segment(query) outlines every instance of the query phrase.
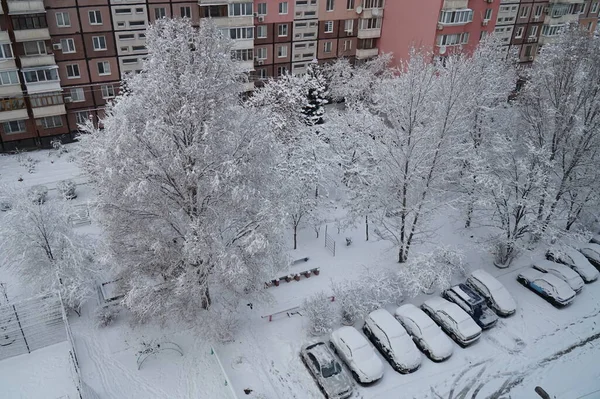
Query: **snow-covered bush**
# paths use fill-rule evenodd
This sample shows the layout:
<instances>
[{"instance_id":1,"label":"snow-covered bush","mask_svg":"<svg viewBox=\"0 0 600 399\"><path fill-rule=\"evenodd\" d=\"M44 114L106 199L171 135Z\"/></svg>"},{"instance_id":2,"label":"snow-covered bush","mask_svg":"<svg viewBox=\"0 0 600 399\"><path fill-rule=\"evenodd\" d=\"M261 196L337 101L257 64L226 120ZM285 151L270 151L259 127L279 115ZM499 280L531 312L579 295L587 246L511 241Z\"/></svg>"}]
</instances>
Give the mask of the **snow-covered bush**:
<instances>
[{"instance_id":1,"label":"snow-covered bush","mask_svg":"<svg viewBox=\"0 0 600 399\"><path fill-rule=\"evenodd\" d=\"M40 185L35 185L30 188L27 195L30 200L35 204L42 204L46 202L47 198L48 190L46 186Z\"/></svg>"},{"instance_id":2,"label":"snow-covered bush","mask_svg":"<svg viewBox=\"0 0 600 399\"><path fill-rule=\"evenodd\" d=\"M63 180L57 183L57 189L59 193L64 199L68 200L73 199L77 197L76 192L76 183L72 180Z\"/></svg>"},{"instance_id":3,"label":"snow-covered bush","mask_svg":"<svg viewBox=\"0 0 600 399\"><path fill-rule=\"evenodd\" d=\"M64 154L68 152L67 148L66 147L62 142L60 139L55 139L51 141L52 148L56 151L56 155L59 157Z\"/></svg>"},{"instance_id":4,"label":"snow-covered bush","mask_svg":"<svg viewBox=\"0 0 600 399\"><path fill-rule=\"evenodd\" d=\"M443 246L427 253L421 253L410 259L400 273L401 278L404 280L404 284L408 294L412 297L422 293L432 293L438 290L443 290L450 287L453 275L465 275L465 263L462 251Z\"/></svg>"},{"instance_id":5,"label":"snow-covered bush","mask_svg":"<svg viewBox=\"0 0 600 399\"><path fill-rule=\"evenodd\" d=\"M307 317L309 321L309 334L316 336L322 335L331 332L335 322L334 309L333 303L331 301L325 293L321 291L305 299L302 306L302 314Z\"/></svg>"},{"instance_id":6,"label":"snow-covered bush","mask_svg":"<svg viewBox=\"0 0 600 399\"><path fill-rule=\"evenodd\" d=\"M96 318L96 323L98 327L106 327L112 324L116 319L119 313L120 309L116 306L108 306L106 307L101 307L97 309L95 314Z\"/></svg>"},{"instance_id":7,"label":"snow-covered bush","mask_svg":"<svg viewBox=\"0 0 600 399\"><path fill-rule=\"evenodd\" d=\"M30 173L34 173L36 168L37 163L39 163L39 160L35 159L30 156L28 156L24 157L23 155L19 154L19 161L20 165L26 168L29 174Z\"/></svg>"}]
</instances>

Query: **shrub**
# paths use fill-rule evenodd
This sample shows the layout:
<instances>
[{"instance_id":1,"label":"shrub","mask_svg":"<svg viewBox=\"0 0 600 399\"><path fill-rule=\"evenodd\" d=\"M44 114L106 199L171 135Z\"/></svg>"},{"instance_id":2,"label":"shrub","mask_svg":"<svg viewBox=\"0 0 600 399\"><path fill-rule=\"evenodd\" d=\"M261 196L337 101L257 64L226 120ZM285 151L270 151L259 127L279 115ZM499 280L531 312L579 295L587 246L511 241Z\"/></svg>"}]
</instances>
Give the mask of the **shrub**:
<instances>
[{"instance_id":1,"label":"shrub","mask_svg":"<svg viewBox=\"0 0 600 399\"><path fill-rule=\"evenodd\" d=\"M47 198L48 190L46 186L41 185L37 185L31 187L28 192L28 197L33 203L42 204L46 202Z\"/></svg>"},{"instance_id":2,"label":"shrub","mask_svg":"<svg viewBox=\"0 0 600 399\"><path fill-rule=\"evenodd\" d=\"M106 307L101 307L96 310L96 323L98 327L106 327L112 324L116 319L120 310L117 306L108 306Z\"/></svg>"},{"instance_id":3,"label":"shrub","mask_svg":"<svg viewBox=\"0 0 600 399\"><path fill-rule=\"evenodd\" d=\"M312 335L317 336L331 332L335 321L333 304L324 292L319 292L304 300L302 308L303 314L308 317L309 323L309 333Z\"/></svg>"},{"instance_id":4,"label":"shrub","mask_svg":"<svg viewBox=\"0 0 600 399\"><path fill-rule=\"evenodd\" d=\"M73 199L77 197L76 192L76 183L72 180L64 180L57 183L57 189L59 193L64 199L68 200Z\"/></svg>"}]
</instances>

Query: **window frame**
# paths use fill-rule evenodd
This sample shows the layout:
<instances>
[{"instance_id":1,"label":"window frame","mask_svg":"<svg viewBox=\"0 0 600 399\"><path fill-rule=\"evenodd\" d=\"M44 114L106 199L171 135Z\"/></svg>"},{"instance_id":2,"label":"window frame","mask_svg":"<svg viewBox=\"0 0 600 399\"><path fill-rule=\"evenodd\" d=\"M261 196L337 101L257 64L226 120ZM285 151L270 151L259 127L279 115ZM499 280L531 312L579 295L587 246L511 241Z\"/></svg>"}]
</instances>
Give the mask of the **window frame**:
<instances>
[{"instance_id":1,"label":"window frame","mask_svg":"<svg viewBox=\"0 0 600 399\"><path fill-rule=\"evenodd\" d=\"M13 134L17 134L26 132L26 120L14 120L16 121L11 121L3 122L3 127L4 133L8 135ZM18 125L18 130L13 131L11 127L10 129L6 129L6 127L11 125L11 123L17 123Z\"/></svg>"},{"instance_id":2,"label":"window frame","mask_svg":"<svg viewBox=\"0 0 600 399\"><path fill-rule=\"evenodd\" d=\"M326 12L333 12L335 7L335 0L326 0Z\"/></svg>"},{"instance_id":3,"label":"window frame","mask_svg":"<svg viewBox=\"0 0 600 399\"><path fill-rule=\"evenodd\" d=\"M289 34L289 28L287 23L283 23L285 24L278 24L278 37L287 37ZM283 30L285 31L285 34L281 34L282 29Z\"/></svg>"},{"instance_id":4,"label":"window frame","mask_svg":"<svg viewBox=\"0 0 600 399\"><path fill-rule=\"evenodd\" d=\"M73 38L61 38L60 41L61 46L61 50L63 54L70 54L75 53L77 52L74 40ZM72 49L70 48L70 44L72 45ZM67 52L66 48L67 49L69 50Z\"/></svg>"},{"instance_id":5,"label":"window frame","mask_svg":"<svg viewBox=\"0 0 600 399\"><path fill-rule=\"evenodd\" d=\"M192 11L191 6L180 6L180 16L183 18L187 18L191 19L192 17ZM185 13L184 11L185 9Z\"/></svg>"},{"instance_id":6,"label":"window frame","mask_svg":"<svg viewBox=\"0 0 600 399\"><path fill-rule=\"evenodd\" d=\"M74 64L66 64L65 67L66 71L67 79L74 79L81 78L80 70L78 62ZM70 68L73 73L75 72L75 68L77 71L77 75L70 76L69 74L69 70Z\"/></svg>"},{"instance_id":7,"label":"window frame","mask_svg":"<svg viewBox=\"0 0 600 399\"><path fill-rule=\"evenodd\" d=\"M334 31L334 21L330 20L329 21L325 21L324 26L324 33L333 33Z\"/></svg>"},{"instance_id":8,"label":"window frame","mask_svg":"<svg viewBox=\"0 0 600 399\"><path fill-rule=\"evenodd\" d=\"M88 18L90 25L101 25L103 24L102 15L100 10L88 10ZM94 17L94 22L92 22L92 14Z\"/></svg>"},{"instance_id":9,"label":"window frame","mask_svg":"<svg viewBox=\"0 0 600 399\"><path fill-rule=\"evenodd\" d=\"M70 15L69 12L65 11L64 12L60 11L62 12L57 12L55 15L56 23L57 21L57 26L58 28L62 28L71 27ZM62 22L62 24L59 20L59 15L61 16ZM67 17L67 21L65 21L65 14Z\"/></svg>"},{"instance_id":10,"label":"window frame","mask_svg":"<svg viewBox=\"0 0 600 399\"><path fill-rule=\"evenodd\" d=\"M108 61L98 61L97 63L97 67L98 75L101 76L107 76L111 75L112 70L111 72L110 62ZM103 72L100 72L100 66L102 65ZM108 66L108 68L105 68L105 66Z\"/></svg>"},{"instance_id":11,"label":"window frame","mask_svg":"<svg viewBox=\"0 0 600 399\"><path fill-rule=\"evenodd\" d=\"M73 87L75 88L70 88L69 93L72 102L85 102L85 92L83 88L81 87ZM72 94L74 93L78 93L76 95Z\"/></svg>"},{"instance_id":12,"label":"window frame","mask_svg":"<svg viewBox=\"0 0 600 399\"><path fill-rule=\"evenodd\" d=\"M93 36L92 38L92 42L94 51L107 51L107 46L106 37L103 35L99 35L101 36ZM104 41L104 45L103 49L102 47L97 48L96 45L97 44L101 44L100 41Z\"/></svg>"},{"instance_id":13,"label":"window frame","mask_svg":"<svg viewBox=\"0 0 600 399\"><path fill-rule=\"evenodd\" d=\"M103 99L107 99L114 98L116 95L116 93L113 85L102 85L101 88L101 94ZM110 94L112 91L112 95Z\"/></svg>"},{"instance_id":14,"label":"window frame","mask_svg":"<svg viewBox=\"0 0 600 399\"><path fill-rule=\"evenodd\" d=\"M282 1L284 2L279 2L278 8L279 14L280 15L287 15L289 11L288 2L286 1Z\"/></svg>"}]
</instances>

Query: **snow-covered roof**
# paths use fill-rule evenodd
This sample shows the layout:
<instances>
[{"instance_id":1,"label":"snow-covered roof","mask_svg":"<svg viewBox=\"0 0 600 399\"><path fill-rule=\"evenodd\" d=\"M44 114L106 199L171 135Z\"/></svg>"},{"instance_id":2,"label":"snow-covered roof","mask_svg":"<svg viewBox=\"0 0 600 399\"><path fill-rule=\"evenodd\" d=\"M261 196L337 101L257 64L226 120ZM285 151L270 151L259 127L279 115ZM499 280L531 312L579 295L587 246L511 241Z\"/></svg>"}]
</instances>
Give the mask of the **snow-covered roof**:
<instances>
[{"instance_id":1,"label":"snow-covered roof","mask_svg":"<svg viewBox=\"0 0 600 399\"><path fill-rule=\"evenodd\" d=\"M463 310L459 306L440 297L434 297L424 302L424 304L436 311L442 311L449 315L454 320L459 323L466 319L470 319L470 316Z\"/></svg>"},{"instance_id":2,"label":"snow-covered roof","mask_svg":"<svg viewBox=\"0 0 600 399\"><path fill-rule=\"evenodd\" d=\"M494 291L504 286L495 278L487 272L482 269L477 269L471 273L472 276L484 284L490 291Z\"/></svg>"},{"instance_id":3,"label":"snow-covered roof","mask_svg":"<svg viewBox=\"0 0 600 399\"><path fill-rule=\"evenodd\" d=\"M558 272L566 278L570 279L574 278L578 278L580 276L576 272L569 267L565 265L554 262L547 260L538 260L533 263L533 265L543 270L549 271L552 270Z\"/></svg>"},{"instance_id":4,"label":"snow-covered roof","mask_svg":"<svg viewBox=\"0 0 600 399\"><path fill-rule=\"evenodd\" d=\"M589 250L596 253L600 256L600 244L590 243L583 245L582 248L583 249Z\"/></svg>"},{"instance_id":5,"label":"snow-covered roof","mask_svg":"<svg viewBox=\"0 0 600 399\"><path fill-rule=\"evenodd\" d=\"M389 339L391 339L398 336L405 335L405 332L403 328L399 323L387 310L383 309L379 309L370 313L368 317L380 327L385 332Z\"/></svg>"},{"instance_id":6,"label":"snow-covered roof","mask_svg":"<svg viewBox=\"0 0 600 399\"><path fill-rule=\"evenodd\" d=\"M318 342L313 346L309 345L307 348L308 351L313 354L319 363L319 364L324 365L328 364L334 359L332 355L328 349L326 344L323 342Z\"/></svg>"},{"instance_id":7,"label":"snow-covered roof","mask_svg":"<svg viewBox=\"0 0 600 399\"><path fill-rule=\"evenodd\" d=\"M548 273L544 273L539 271L532 268L525 268L527 269L522 269L519 273L520 276L522 276L530 281L532 281L539 278L543 278Z\"/></svg>"},{"instance_id":8,"label":"snow-covered roof","mask_svg":"<svg viewBox=\"0 0 600 399\"><path fill-rule=\"evenodd\" d=\"M434 323L432 319L419 308L412 304L406 304L397 308L395 312L397 315L404 316L412 320L421 327L423 327Z\"/></svg>"},{"instance_id":9,"label":"snow-covered roof","mask_svg":"<svg viewBox=\"0 0 600 399\"><path fill-rule=\"evenodd\" d=\"M452 291L453 291L466 302L472 305L476 305L483 302L482 298L475 293L468 287L462 283L452 287Z\"/></svg>"},{"instance_id":10,"label":"snow-covered roof","mask_svg":"<svg viewBox=\"0 0 600 399\"><path fill-rule=\"evenodd\" d=\"M366 338L361 335L356 328L349 326L344 326L336 330L338 337L342 339L349 347L352 352L353 352L357 349L361 348L366 345L368 345Z\"/></svg>"}]
</instances>

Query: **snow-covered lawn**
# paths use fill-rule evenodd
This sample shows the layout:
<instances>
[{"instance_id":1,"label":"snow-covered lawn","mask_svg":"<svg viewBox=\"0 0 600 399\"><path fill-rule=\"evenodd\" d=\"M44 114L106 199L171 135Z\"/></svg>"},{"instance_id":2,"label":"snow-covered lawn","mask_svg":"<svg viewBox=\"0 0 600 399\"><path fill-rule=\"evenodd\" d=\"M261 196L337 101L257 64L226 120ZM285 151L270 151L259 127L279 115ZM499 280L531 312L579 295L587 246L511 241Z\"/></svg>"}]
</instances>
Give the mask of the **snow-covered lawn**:
<instances>
[{"instance_id":1,"label":"snow-covered lawn","mask_svg":"<svg viewBox=\"0 0 600 399\"><path fill-rule=\"evenodd\" d=\"M46 399L79 398L69 363L69 343L65 341L32 352L0 361L0 396L4 399Z\"/></svg>"}]
</instances>

